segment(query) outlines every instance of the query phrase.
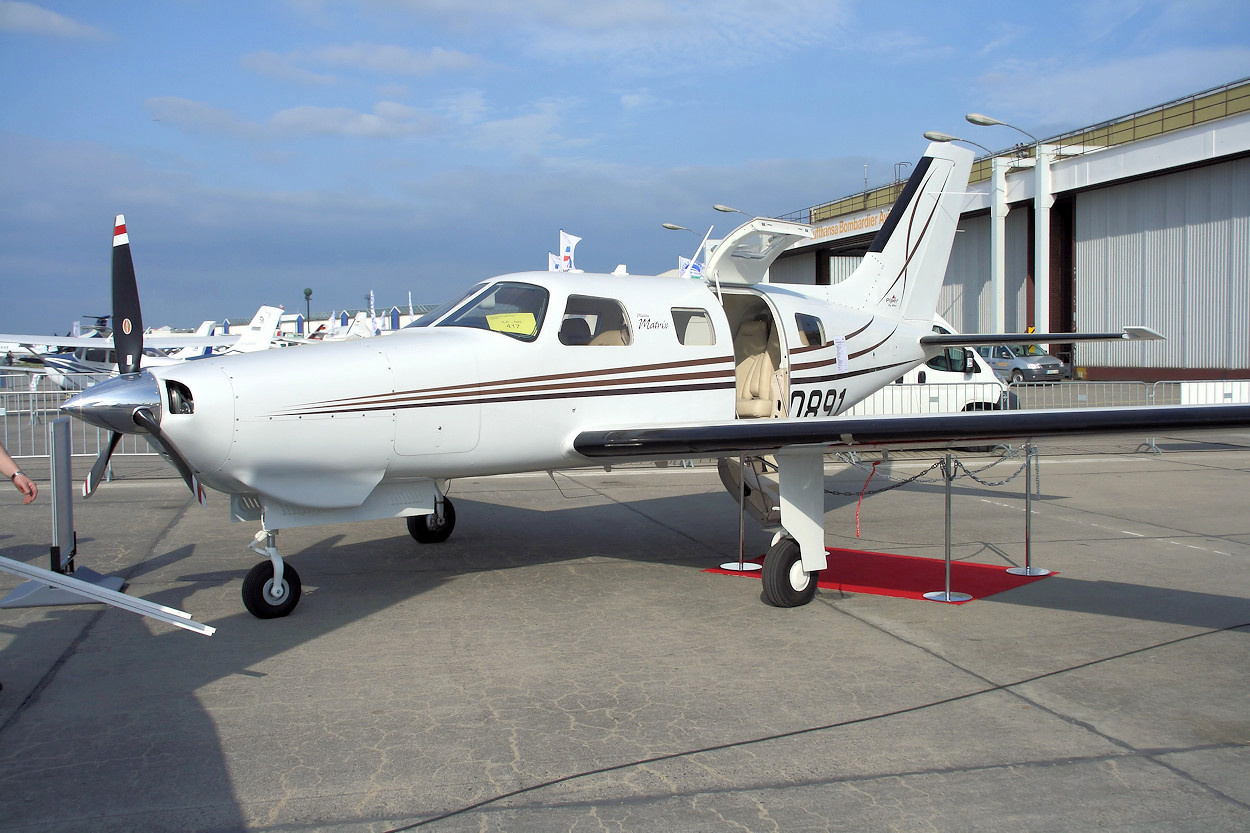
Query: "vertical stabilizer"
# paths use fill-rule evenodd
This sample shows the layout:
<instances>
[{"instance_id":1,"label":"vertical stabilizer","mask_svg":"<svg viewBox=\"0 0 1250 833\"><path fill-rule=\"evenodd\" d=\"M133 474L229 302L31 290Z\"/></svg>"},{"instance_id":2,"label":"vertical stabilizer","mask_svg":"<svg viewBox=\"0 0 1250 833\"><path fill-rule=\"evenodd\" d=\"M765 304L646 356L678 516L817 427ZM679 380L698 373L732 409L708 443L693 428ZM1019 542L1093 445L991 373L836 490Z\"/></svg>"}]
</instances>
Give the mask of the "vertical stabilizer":
<instances>
[{"instance_id":1,"label":"vertical stabilizer","mask_svg":"<svg viewBox=\"0 0 1250 833\"><path fill-rule=\"evenodd\" d=\"M830 290L831 300L885 317L930 324L934 316L961 210L967 199L967 184L973 158L972 151L947 143L932 143L916 166L901 194L872 243L862 263L850 277Z\"/></svg>"},{"instance_id":2,"label":"vertical stabilizer","mask_svg":"<svg viewBox=\"0 0 1250 833\"><path fill-rule=\"evenodd\" d=\"M247 328L240 337L230 348L229 352L250 352L268 350L276 334L282 312L281 308L269 306L262 306L257 311Z\"/></svg>"}]
</instances>

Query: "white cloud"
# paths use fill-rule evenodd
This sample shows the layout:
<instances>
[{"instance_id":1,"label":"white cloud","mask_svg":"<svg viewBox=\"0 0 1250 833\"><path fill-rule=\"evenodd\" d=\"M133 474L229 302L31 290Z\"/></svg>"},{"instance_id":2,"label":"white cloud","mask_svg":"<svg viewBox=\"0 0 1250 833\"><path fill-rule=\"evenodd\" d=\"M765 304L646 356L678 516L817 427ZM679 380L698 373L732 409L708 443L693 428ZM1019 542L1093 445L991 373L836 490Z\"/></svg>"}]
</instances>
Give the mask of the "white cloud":
<instances>
[{"instance_id":1,"label":"white cloud","mask_svg":"<svg viewBox=\"0 0 1250 833\"><path fill-rule=\"evenodd\" d=\"M976 82L985 103L984 110L1002 118L1067 129L1115 117L1244 77L1250 62L1250 46L1218 48L1179 48L1157 53L1081 65L1066 55L1061 63L1015 61L981 77Z\"/></svg>"},{"instance_id":2,"label":"white cloud","mask_svg":"<svg viewBox=\"0 0 1250 833\"><path fill-rule=\"evenodd\" d=\"M244 68L257 74L285 81L309 85L318 85L332 83L336 80L334 76L310 71L299 66L288 56L266 51L248 53L240 58L240 63Z\"/></svg>"},{"instance_id":3,"label":"white cloud","mask_svg":"<svg viewBox=\"0 0 1250 833\"><path fill-rule=\"evenodd\" d=\"M335 76L315 71L308 67L326 67L375 73L391 76L423 77L443 73L457 73L481 68L489 65L483 59L457 50L438 47L421 50L392 45L357 42L351 44L296 50L283 54L266 51L251 52L241 59L242 66L254 72L279 79L306 84L324 84L337 80Z\"/></svg>"},{"instance_id":4,"label":"white cloud","mask_svg":"<svg viewBox=\"0 0 1250 833\"><path fill-rule=\"evenodd\" d=\"M401 75L424 76L446 72L459 72L474 69L485 64L480 58L456 50L437 47L425 50L415 50L393 45L358 43L347 45L336 45L295 53L302 58L311 62L388 74Z\"/></svg>"},{"instance_id":5,"label":"white cloud","mask_svg":"<svg viewBox=\"0 0 1250 833\"><path fill-rule=\"evenodd\" d=\"M549 100L538 102L532 111L508 118L480 122L471 126L470 133L473 142L478 146L491 149L502 148L524 156L539 156L547 147L565 142L557 131L561 118L561 113L568 103Z\"/></svg>"},{"instance_id":6,"label":"white cloud","mask_svg":"<svg viewBox=\"0 0 1250 833\"><path fill-rule=\"evenodd\" d=\"M98 39L106 37L106 33L96 27L78 22L59 13L45 9L37 5L16 0L0 0L0 30L11 31L65 38Z\"/></svg>"},{"instance_id":7,"label":"white cloud","mask_svg":"<svg viewBox=\"0 0 1250 833\"><path fill-rule=\"evenodd\" d=\"M269 119L269 126L282 135L337 135L368 138L392 138L431 134L439 130L439 121L427 112L401 104L383 101L376 104L373 113L363 113L344 107L299 106L278 112Z\"/></svg>"},{"instance_id":8,"label":"white cloud","mask_svg":"<svg viewBox=\"0 0 1250 833\"><path fill-rule=\"evenodd\" d=\"M214 107L201 102L175 97L149 98L144 104L156 120L192 132L227 135L247 139L268 139L336 135L363 138L392 138L429 135L442 130L440 119L429 112L390 101L377 102L371 114L344 107L329 107L305 105L288 108L275 113L263 124L251 122L228 110Z\"/></svg>"},{"instance_id":9,"label":"white cloud","mask_svg":"<svg viewBox=\"0 0 1250 833\"><path fill-rule=\"evenodd\" d=\"M764 7L756 0L594 0L526 0L358 0L336 4L325 0L299 0L296 6L325 25L332 6L351 6L378 15L443 26L450 32L469 33L502 32L525 53L559 63L590 58L611 63L612 67L638 72L669 72L676 66L692 67L706 64L742 66L774 53L839 40L848 16L845 0L789 0L782 9Z\"/></svg>"},{"instance_id":10,"label":"white cloud","mask_svg":"<svg viewBox=\"0 0 1250 833\"><path fill-rule=\"evenodd\" d=\"M179 97L151 97L143 103L155 120L193 132L225 134L246 138L258 138L261 132L258 126L243 119L231 111L213 107L204 103Z\"/></svg>"}]
</instances>

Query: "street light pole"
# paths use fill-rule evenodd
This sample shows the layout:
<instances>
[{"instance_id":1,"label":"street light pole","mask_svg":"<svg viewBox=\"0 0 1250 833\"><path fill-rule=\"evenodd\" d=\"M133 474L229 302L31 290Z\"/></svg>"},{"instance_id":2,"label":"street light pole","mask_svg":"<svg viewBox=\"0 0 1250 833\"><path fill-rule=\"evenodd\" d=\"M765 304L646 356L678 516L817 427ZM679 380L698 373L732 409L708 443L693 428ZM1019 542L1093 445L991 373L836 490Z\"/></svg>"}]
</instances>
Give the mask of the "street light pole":
<instances>
[{"instance_id":1,"label":"street light pole","mask_svg":"<svg viewBox=\"0 0 1250 833\"><path fill-rule=\"evenodd\" d=\"M1034 171L1034 327L1037 332L1050 332L1050 210L1054 203L1052 189L1051 164L1054 148L1043 144L1036 136L1016 126L980 113L968 113L965 118L970 123L981 126L1006 126L1030 138L1035 146Z\"/></svg>"},{"instance_id":2,"label":"street light pole","mask_svg":"<svg viewBox=\"0 0 1250 833\"><path fill-rule=\"evenodd\" d=\"M304 295L306 300L305 335L311 335L310 302L313 291L311 288L305 288Z\"/></svg>"}]
</instances>

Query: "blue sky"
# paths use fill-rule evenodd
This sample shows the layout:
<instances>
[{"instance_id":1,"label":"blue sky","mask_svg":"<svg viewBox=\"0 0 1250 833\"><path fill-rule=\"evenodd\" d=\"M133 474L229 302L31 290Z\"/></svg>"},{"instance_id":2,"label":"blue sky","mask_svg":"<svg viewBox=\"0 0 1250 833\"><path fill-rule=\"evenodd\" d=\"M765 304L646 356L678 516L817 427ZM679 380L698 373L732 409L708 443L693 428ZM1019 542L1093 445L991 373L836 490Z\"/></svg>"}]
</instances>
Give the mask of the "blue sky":
<instances>
[{"instance_id":1,"label":"blue sky","mask_svg":"<svg viewBox=\"0 0 1250 833\"><path fill-rule=\"evenodd\" d=\"M1001 149L1019 139L1007 128L975 128L962 120L967 111L983 111L1045 137L1250 75L1250 5L1242 0L1050 3L1043 8L986 2L927 3L711 0L323 0L109 3L0 1L0 146L5 162L0 179L0 332L65 332L73 319L111 307L108 277L112 217L127 215L146 323L190 327L207 318L247 317L263 302L302 312L308 286L314 311L360 306L371 289L381 305L439 302L484 276L545 267L561 228L580 237L577 266L607 272L622 262L638 275L667 270L698 241L661 228L663 221L723 234L735 223L709 207L719 201L762 216L790 212L859 190L890 181L897 161L913 162L925 149L924 130L943 130Z\"/></svg>"}]
</instances>

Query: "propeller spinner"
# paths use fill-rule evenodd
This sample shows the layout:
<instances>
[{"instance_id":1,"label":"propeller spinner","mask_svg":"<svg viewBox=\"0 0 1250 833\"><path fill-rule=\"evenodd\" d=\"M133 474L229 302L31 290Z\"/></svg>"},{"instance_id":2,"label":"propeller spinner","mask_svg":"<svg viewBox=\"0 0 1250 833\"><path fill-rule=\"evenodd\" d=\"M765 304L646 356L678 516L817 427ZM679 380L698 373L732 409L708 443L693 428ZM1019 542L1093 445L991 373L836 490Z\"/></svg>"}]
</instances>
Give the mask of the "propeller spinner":
<instances>
[{"instance_id":1,"label":"propeller spinner","mask_svg":"<svg viewBox=\"0 0 1250 833\"><path fill-rule=\"evenodd\" d=\"M84 421L111 431L108 444L102 449L84 483L83 497L90 497L103 479L111 456L124 433L146 433L171 461L201 505L206 505L206 494L186 459L159 426L162 403L159 381L150 373L141 370L143 347L143 325L136 280L124 216L117 215L114 226L112 268L113 319L115 324L113 336L120 376L97 385L63 404L61 409Z\"/></svg>"}]
</instances>

